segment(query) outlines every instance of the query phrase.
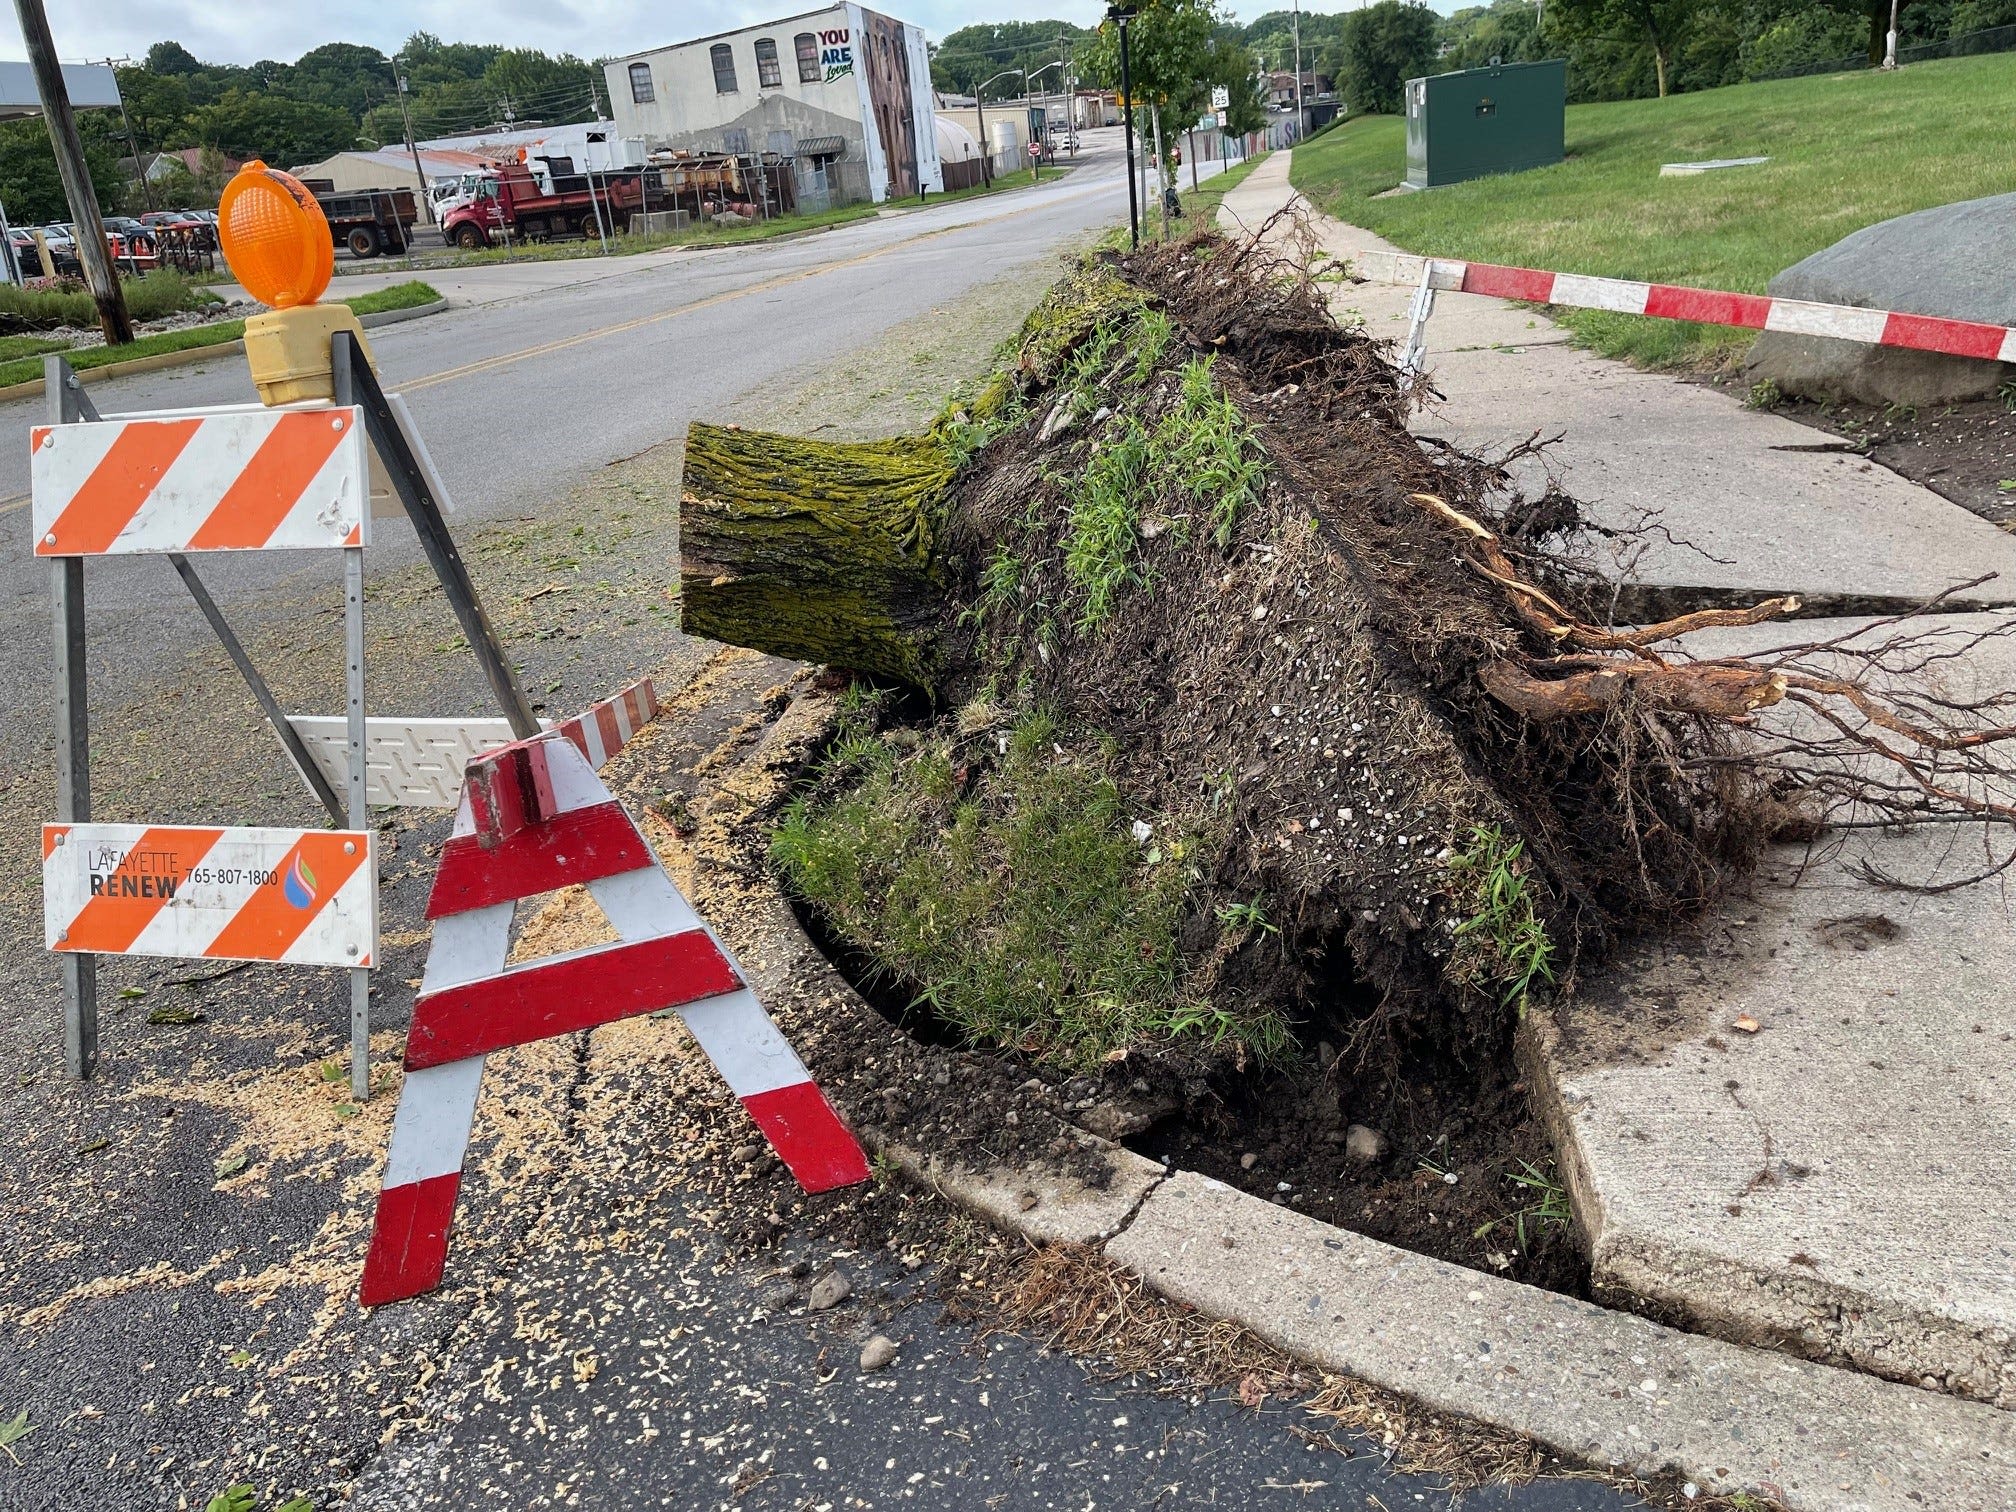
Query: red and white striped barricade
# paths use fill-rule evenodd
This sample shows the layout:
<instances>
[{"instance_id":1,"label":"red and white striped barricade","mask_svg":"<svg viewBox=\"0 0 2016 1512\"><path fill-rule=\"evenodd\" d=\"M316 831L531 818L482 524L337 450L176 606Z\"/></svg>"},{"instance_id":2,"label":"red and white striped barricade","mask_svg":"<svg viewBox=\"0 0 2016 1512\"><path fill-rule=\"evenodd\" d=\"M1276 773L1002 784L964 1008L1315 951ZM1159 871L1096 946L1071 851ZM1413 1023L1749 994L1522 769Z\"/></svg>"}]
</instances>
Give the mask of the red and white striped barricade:
<instances>
[{"instance_id":1,"label":"red and white striped barricade","mask_svg":"<svg viewBox=\"0 0 2016 1512\"><path fill-rule=\"evenodd\" d=\"M1537 303L1835 339L1978 359L2016 362L2016 328L1933 316L1637 281L1375 251L1350 257L1351 270L1363 281L1416 286L1417 294L1403 369L1419 371L1423 328L1432 311L1435 291L1461 292Z\"/></svg>"},{"instance_id":2,"label":"red and white striped barricade","mask_svg":"<svg viewBox=\"0 0 2016 1512\"><path fill-rule=\"evenodd\" d=\"M554 732L489 753L471 764L428 905L434 936L407 1043L406 1068L359 1299L369 1307L433 1290L440 1280L485 1059L490 1052L673 1008L805 1191L818 1192L866 1180L869 1166L861 1148L768 1016L731 955L678 891L633 821L566 734ZM516 903L570 885L586 885L621 942L507 966Z\"/></svg>"}]
</instances>

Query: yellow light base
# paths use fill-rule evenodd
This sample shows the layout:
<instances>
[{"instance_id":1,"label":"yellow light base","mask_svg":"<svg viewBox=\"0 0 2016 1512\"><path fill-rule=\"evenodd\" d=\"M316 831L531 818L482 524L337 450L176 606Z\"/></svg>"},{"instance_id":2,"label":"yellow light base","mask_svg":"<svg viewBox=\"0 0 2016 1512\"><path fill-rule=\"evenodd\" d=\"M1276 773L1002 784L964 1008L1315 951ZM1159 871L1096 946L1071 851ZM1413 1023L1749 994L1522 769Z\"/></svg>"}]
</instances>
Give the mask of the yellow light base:
<instances>
[{"instance_id":1,"label":"yellow light base","mask_svg":"<svg viewBox=\"0 0 2016 1512\"><path fill-rule=\"evenodd\" d=\"M334 397L331 367L331 340L336 332L348 330L357 336L367 361L376 366L359 320L347 304L336 303L302 305L255 315L245 321L244 348L253 381L263 404L273 406Z\"/></svg>"}]
</instances>

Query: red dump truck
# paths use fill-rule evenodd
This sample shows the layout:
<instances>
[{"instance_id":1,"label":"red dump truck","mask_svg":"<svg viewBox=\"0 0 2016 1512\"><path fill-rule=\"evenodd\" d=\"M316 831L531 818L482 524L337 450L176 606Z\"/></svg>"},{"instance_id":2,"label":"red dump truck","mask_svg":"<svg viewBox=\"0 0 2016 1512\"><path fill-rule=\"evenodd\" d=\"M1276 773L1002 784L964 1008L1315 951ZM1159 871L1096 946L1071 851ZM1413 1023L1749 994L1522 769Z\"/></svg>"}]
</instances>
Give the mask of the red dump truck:
<instances>
[{"instance_id":1,"label":"red dump truck","mask_svg":"<svg viewBox=\"0 0 2016 1512\"><path fill-rule=\"evenodd\" d=\"M459 194L442 205L441 223L445 239L465 249L477 249L506 238L540 240L566 235L596 236L598 206L604 226L613 233L626 226L631 213L649 208L647 178L655 178L655 170L638 169L600 170L591 175L572 172L569 159L539 159L532 164L512 162L490 166L465 178Z\"/></svg>"}]
</instances>

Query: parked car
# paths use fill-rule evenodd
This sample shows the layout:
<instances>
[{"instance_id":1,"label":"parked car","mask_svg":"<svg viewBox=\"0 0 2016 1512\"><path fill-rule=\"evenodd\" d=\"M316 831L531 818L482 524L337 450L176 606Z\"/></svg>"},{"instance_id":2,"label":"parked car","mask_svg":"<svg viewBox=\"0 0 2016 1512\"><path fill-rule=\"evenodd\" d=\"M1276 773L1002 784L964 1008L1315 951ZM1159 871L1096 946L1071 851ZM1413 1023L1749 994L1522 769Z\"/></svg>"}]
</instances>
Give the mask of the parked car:
<instances>
[{"instance_id":1,"label":"parked car","mask_svg":"<svg viewBox=\"0 0 2016 1512\"><path fill-rule=\"evenodd\" d=\"M139 217L141 223L151 229L157 229L185 227L202 223L190 212L182 210L164 210L145 213Z\"/></svg>"},{"instance_id":2,"label":"parked car","mask_svg":"<svg viewBox=\"0 0 2016 1512\"><path fill-rule=\"evenodd\" d=\"M23 277L51 276L56 270L52 267L45 267L31 231L18 228L11 228L8 237L19 271Z\"/></svg>"}]
</instances>

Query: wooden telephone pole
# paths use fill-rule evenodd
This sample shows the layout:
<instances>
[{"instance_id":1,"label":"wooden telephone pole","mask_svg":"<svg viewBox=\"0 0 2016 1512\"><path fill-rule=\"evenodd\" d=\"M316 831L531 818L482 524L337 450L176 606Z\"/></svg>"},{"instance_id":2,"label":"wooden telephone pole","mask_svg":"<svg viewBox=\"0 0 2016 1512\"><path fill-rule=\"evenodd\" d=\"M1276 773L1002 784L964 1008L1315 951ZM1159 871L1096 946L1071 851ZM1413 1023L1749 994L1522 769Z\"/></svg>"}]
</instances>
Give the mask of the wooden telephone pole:
<instances>
[{"instance_id":1,"label":"wooden telephone pole","mask_svg":"<svg viewBox=\"0 0 2016 1512\"><path fill-rule=\"evenodd\" d=\"M127 344L135 338L108 244L107 236L41 0L14 0L28 55L33 69L60 176L75 224L76 246L108 345Z\"/></svg>"}]
</instances>

